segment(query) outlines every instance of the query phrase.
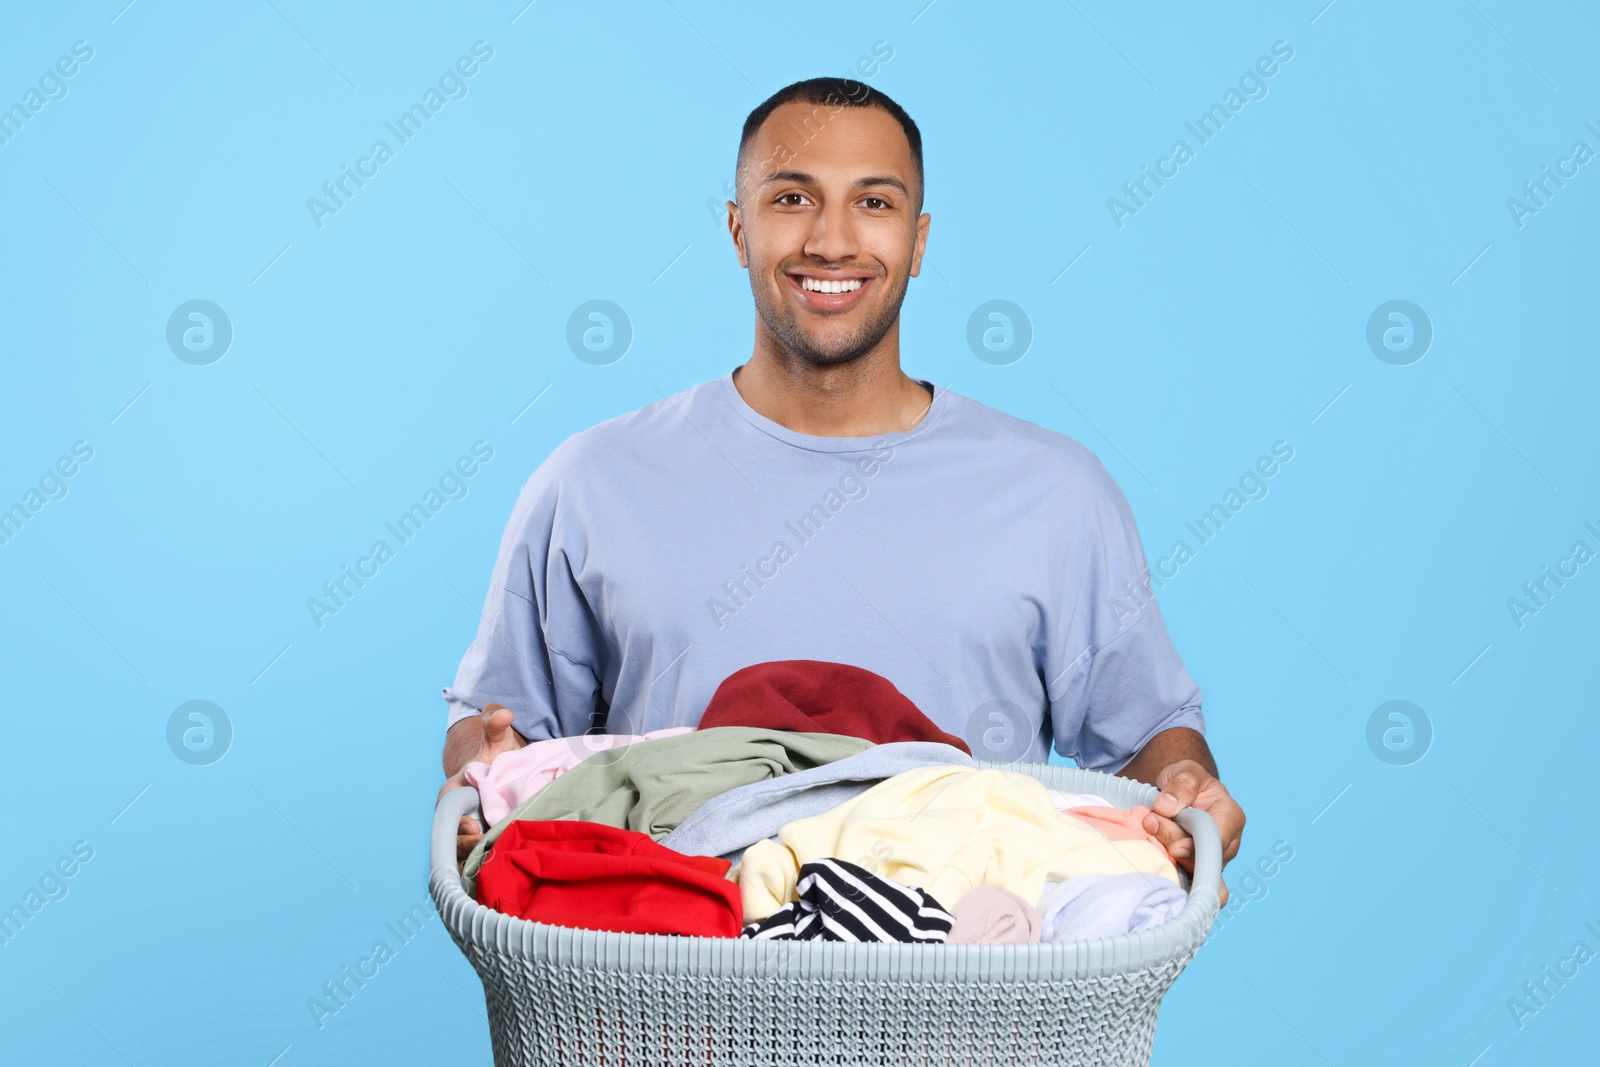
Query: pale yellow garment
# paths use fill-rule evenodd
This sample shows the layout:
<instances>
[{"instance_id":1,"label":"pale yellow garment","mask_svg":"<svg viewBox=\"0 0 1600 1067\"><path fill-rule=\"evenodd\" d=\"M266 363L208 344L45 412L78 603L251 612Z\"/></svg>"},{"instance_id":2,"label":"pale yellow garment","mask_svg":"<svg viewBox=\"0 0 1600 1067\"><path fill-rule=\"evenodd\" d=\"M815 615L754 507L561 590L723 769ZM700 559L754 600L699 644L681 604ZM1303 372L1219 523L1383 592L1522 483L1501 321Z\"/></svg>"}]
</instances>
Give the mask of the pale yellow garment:
<instances>
[{"instance_id":1,"label":"pale yellow garment","mask_svg":"<svg viewBox=\"0 0 1600 1067\"><path fill-rule=\"evenodd\" d=\"M1003 887L1031 902L1041 899L1046 882L1087 874L1150 873L1178 883L1177 871L1163 849L1144 840L1110 841L1086 822L1057 811L1043 783L1028 775L1002 770L933 766L899 773L825 813L786 824L778 834L781 844L768 839L755 843L742 854L738 875L745 923L759 921L794 899L800 864L829 857L848 861L901 884L922 887L947 908L977 884Z\"/></svg>"}]
</instances>

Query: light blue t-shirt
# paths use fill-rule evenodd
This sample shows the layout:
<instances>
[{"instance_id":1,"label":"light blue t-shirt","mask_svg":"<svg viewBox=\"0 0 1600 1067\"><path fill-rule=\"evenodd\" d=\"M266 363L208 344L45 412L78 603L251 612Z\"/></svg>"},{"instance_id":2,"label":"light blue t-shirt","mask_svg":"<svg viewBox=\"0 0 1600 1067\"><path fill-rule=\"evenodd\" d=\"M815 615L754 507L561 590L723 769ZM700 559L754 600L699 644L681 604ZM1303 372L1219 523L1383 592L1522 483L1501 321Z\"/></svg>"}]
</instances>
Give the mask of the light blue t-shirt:
<instances>
[{"instance_id":1,"label":"light blue t-shirt","mask_svg":"<svg viewBox=\"0 0 1600 1067\"><path fill-rule=\"evenodd\" d=\"M966 739L977 759L1045 761L1051 747L1089 769L1118 770L1155 734L1175 726L1204 730L1200 692L1174 650L1150 588L1147 566L1127 500L1094 454L1073 439L938 387L923 419L909 431L857 438L816 437L789 430L753 410L728 374L573 435L556 448L525 485L505 531L478 633L445 695L451 724L496 700L513 710L515 729L532 740L580 734L596 726L617 734L696 724L719 683L737 669L767 660L807 659L851 663L885 676L941 728Z\"/></svg>"}]
</instances>

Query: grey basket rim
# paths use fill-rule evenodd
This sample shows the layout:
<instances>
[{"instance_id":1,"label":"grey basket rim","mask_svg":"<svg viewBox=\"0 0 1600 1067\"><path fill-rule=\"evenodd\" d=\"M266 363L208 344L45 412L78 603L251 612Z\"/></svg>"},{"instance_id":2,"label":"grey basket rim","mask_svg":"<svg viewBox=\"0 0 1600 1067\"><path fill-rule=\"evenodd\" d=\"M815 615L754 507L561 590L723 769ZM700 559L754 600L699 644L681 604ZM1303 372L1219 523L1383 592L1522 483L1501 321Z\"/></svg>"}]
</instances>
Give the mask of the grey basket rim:
<instances>
[{"instance_id":1,"label":"grey basket rim","mask_svg":"<svg viewBox=\"0 0 1600 1067\"><path fill-rule=\"evenodd\" d=\"M924 964L934 955L953 961L957 974L999 976L1020 968L1033 973L1077 978L1128 972L1194 953L1204 940L1218 912L1222 861L1219 831L1207 812L1186 807L1175 819L1195 840L1195 862L1187 903L1176 917L1147 931L1097 939L1027 944L975 944L922 946L815 941L783 942L592 931L550 925L500 913L476 902L465 892L456 862L456 831L460 818L478 805L477 790L465 785L445 793L437 805L432 832L429 888L436 908L459 945L523 957L548 956L565 963L594 966L630 961L630 966L664 974L724 970L730 960L754 969L768 959L796 960L807 970L845 974L869 952L883 956L871 966L878 978L925 972ZM1100 772L1043 763L975 761L975 768L1024 772L1054 789L1099 795L1121 808L1152 804L1159 792L1154 786Z\"/></svg>"}]
</instances>

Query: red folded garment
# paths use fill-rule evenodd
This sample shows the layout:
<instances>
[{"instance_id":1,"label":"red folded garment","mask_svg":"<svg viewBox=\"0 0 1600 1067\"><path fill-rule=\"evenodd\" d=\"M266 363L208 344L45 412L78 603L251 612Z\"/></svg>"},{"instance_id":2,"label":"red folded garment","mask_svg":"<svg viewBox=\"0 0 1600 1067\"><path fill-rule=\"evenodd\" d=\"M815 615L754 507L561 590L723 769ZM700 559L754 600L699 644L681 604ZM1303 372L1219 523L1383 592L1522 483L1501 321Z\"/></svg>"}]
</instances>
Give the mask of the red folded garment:
<instances>
[{"instance_id":1,"label":"red folded garment","mask_svg":"<svg viewBox=\"0 0 1600 1067\"><path fill-rule=\"evenodd\" d=\"M732 863L716 857L688 856L658 844L646 834L579 820L521 820L513 822L497 839L476 876L475 891L478 903L517 917L548 924L601 931L737 938L741 934L742 907L738 885L724 877Z\"/></svg>"},{"instance_id":2,"label":"red folded garment","mask_svg":"<svg viewBox=\"0 0 1600 1067\"><path fill-rule=\"evenodd\" d=\"M971 755L965 741L940 729L887 679L863 668L833 661L788 660L753 664L729 675L717 688L699 722L699 728L738 726L847 735L881 743L911 741L932 741L951 745Z\"/></svg>"}]
</instances>

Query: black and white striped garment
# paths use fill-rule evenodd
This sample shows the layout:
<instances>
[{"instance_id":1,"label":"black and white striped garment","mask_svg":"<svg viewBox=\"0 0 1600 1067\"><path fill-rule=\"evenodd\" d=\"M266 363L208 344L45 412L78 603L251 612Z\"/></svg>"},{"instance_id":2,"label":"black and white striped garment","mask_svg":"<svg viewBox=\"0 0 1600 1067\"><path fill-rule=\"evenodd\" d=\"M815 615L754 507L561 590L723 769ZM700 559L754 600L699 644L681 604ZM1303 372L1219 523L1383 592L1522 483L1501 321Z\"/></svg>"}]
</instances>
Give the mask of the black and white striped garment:
<instances>
[{"instance_id":1,"label":"black and white striped garment","mask_svg":"<svg viewBox=\"0 0 1600 1067\"><path fill-rule=\"evenodd\" d=\"M827 858L805 862L800 868L797 889L798 900L785 905L763 920L744 925L742 938L764 940L814 940L856 942L944 943L954 923L953 917L923 889L905 886L842 860Z\"/></svg>"}]
</instances>

